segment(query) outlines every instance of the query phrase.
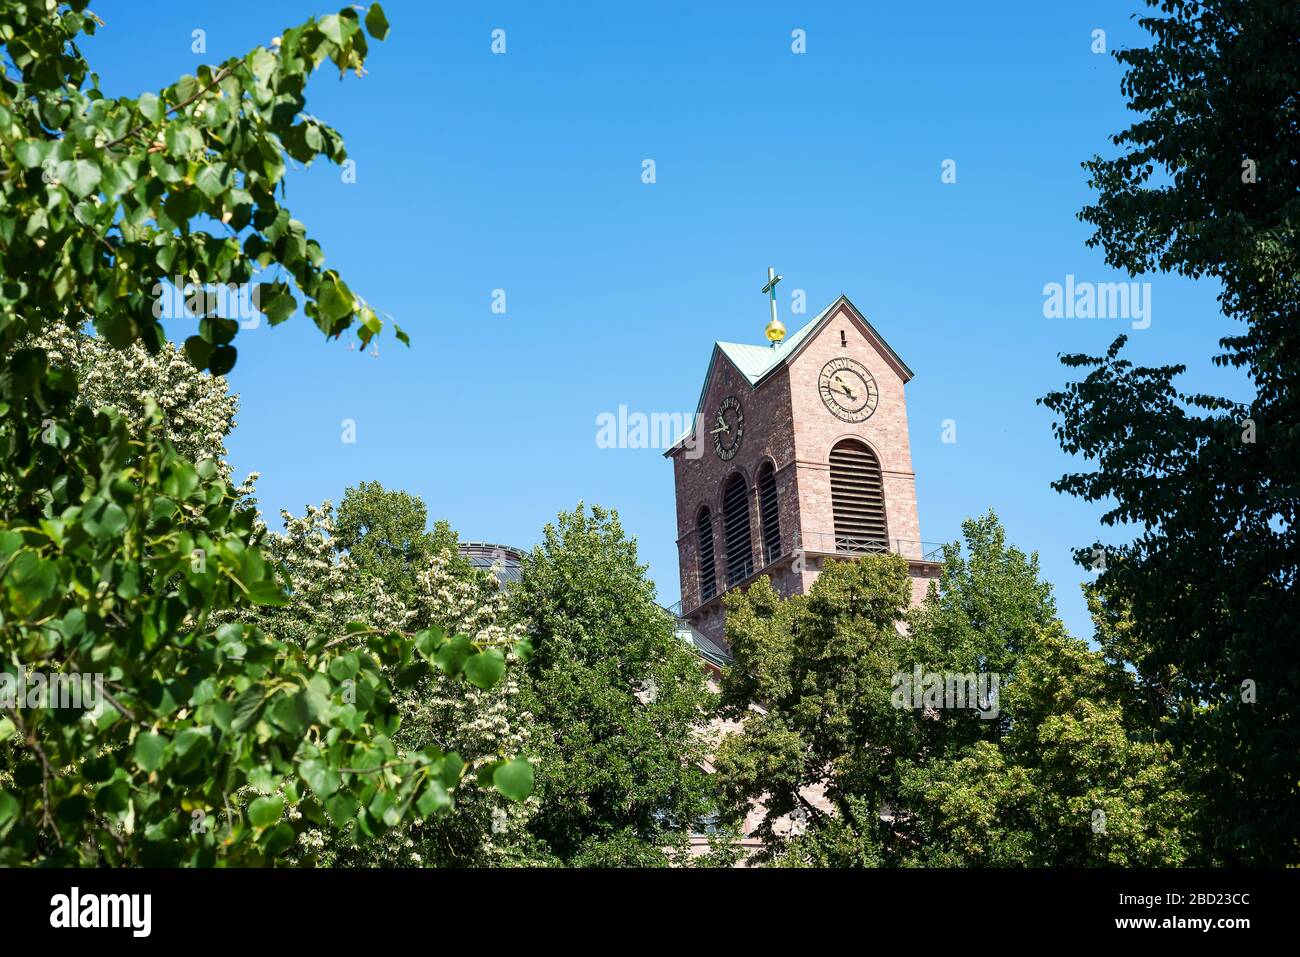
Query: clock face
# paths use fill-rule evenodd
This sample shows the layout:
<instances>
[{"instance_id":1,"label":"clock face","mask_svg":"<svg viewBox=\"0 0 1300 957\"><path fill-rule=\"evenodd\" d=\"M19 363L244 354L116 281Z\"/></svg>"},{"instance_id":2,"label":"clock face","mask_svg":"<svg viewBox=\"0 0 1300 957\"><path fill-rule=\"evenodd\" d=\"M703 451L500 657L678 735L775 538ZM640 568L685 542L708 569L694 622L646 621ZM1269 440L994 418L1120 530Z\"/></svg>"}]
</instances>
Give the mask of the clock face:
<instances>
[{"instance_id":1,"label":"clock face","mask_svg":"<svg viewBox=\"0 0 1300 957\"><path fill-rule=\"evenodd\" d=\"M723 460L729 460L734 457L739 448L743 436L744 426L744 417L740 401L734 396L728 396L721 401L711 426L716 454Z\"/></svg>"},{"instance_id":2,"label":"clock face","mask_svg":"<svg viewBox=\"0 0 1300 957\"><path fill-rule=\"evenodd\" d=\"M879 391L872 375L862 364L850 358L836 358L826 363L819 376L819 390L828 409L839 418L848 422L862 422L873 414L879 401Z\"/></svg>"}]
</instances>

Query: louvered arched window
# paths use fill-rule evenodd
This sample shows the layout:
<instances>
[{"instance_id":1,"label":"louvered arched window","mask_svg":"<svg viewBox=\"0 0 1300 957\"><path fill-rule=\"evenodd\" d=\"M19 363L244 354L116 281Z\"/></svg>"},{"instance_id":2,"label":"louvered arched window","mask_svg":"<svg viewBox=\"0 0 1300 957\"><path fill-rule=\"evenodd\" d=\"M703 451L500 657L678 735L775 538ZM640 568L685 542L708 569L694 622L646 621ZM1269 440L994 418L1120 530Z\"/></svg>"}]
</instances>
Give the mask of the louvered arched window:
<instances>
[{"instance_id":1,"label":"louvered arched window","mask_svg":"<svg viewBox=\"0 0 1300 957\"><path fill-rule=\"evenodd\" d=\"M725 485L723 497L724 523L724 539L726 559L726 578L728 587L748 577L753 571L753 561L747 491L743 478L738 473L732 475Z\"/></svg>"},{"instance_id":2,"label":"louvered arched window","mask_svg":"<svg viewBox=\"0 0 1300 957\"><path fill-rule=\"evenodd\" d=\"M717 591L712 515L708 507L703 507L697 517L697 535L700 602L707 602L715 596Z\"/></svg>"},{"instance_id":3,"label":"louvered arched window","mask_svg":"<svg viewBox=\"0 0 1300 957\"><path fill-rule=\"evenodd\" d=\"M888 552L888 539L881 468L875 453L863 443L855 440L846 440L837 444L830 452L830 473L836 544L837 551L858 552Z\"/></svg>"},{"instance_id":4,"label":"louvered arched window","mask_svg":"<svg viewBox=\"0 0 1300 957\"><path fill-rule=\"evenodd\" d=\"M769 564L779 558L782 553L776 480L774 466L768 461L761 466L758 477L758 496L764 558L764 564Z\"/></svg>"}]
</instances>

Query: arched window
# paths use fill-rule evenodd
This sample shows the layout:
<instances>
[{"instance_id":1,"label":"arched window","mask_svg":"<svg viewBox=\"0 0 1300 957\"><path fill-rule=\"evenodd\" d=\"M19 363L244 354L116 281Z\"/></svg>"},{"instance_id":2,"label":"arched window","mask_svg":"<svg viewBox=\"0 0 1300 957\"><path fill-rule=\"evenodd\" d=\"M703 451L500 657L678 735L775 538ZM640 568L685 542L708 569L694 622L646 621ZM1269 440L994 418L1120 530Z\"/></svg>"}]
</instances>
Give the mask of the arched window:
<instances>
[{"instance_id":1,"label":"arched window","mask_svg":"<svg viewBox=\"0 0 1300 957\"><path fill-rule=\"evenodd\" d=\"M760 469L758 477L758 498L764 557L764 564L770 564L782 555L777 490L774 467L770 461L766 461Z\"/></svg>"},{"instance_id":2,"label":"arched window","mask_svg":"<svg viewBox=\"0 0 1300 957\"><path fill-rule=\"evenodd\" d=\"M700 597L700 603L707 602L715 596L717 591L712 519L710 509L703 507L697 517L697 533Z\"/></svg>"},{"instance_id":3,"label":"arched window","mask_svg":"<svg viewBox=\"0 0 1300 957\"><path fill-rule=\"evenodd\" d=\"M839 443L830 451L830 473L834 522L837 551L858 552L888 552L888 538L881 469L875 453L862 442L850 439Z\"/></svg>"},{"instance_id":4,"label":"arched window","mask_svg":"<svg viewBox=\"0 0 1300 957\"><path fill-rule=\"evenodd\" d=\"M747 490L743 479L739 473L732 475L725 485L723 497L724 521L724 541L726 557L726 578L728 587L748 577L753 571L753 562Z\"/></svg>"}]
</instances>

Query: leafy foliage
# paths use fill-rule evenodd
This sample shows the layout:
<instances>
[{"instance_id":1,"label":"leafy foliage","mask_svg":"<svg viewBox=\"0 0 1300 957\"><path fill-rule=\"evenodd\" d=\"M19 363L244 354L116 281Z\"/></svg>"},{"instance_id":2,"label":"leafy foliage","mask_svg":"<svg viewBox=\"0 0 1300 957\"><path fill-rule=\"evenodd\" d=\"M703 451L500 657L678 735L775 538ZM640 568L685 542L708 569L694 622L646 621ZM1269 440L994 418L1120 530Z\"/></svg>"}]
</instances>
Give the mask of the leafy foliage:
<instances>
[{"instance_id":1,"label":"leafy foliage","mask_svg":"<svg viewBox=\"0 0 1300 957\"><path fill-rule=\"evenodd\" d=\"M304 111L306 79L327 61L361 74L369 46L357 10L350 8L284 31L273 49L262 47L137 98L106 98L76 45L78 33L94 34L100 22L81 0L66 4L61 14L41 0L7 3L0 15L6 51L17 72L0 81L0 163L12 173L0 181L5 274L12 279L1 300L0 333L6 345L22 332L36 332L56 322L91 319L108 342L122 348L137 340L156 350L165 337L154 309L156 284L178 275L205 286L250 283L272 264L286 272L304 299L303 309L327 335L337 336L358 323L358 337L366 342L382 328L380 320L325 263L321 247L275 198L291 159L307 165L319 156L338 164L347 158L340 134ZM197 366L221 375L235 364L235 321L206 314L199 333L186 341L186 352ZM261 287L260 305L273 324L287 319L298 307L288 284L277 280ZM201 227L220 226L220 236Z\"/></svg>"},{"instance_id":2,"label":"leafy foliage","mask_svg":"<svg viewBox=\"0 0 1300 957\"><path fill-rule=\"evenodd\" d=\"M432 745L461 756L469 776L484 770L492 775L497 791L472 789L461 794L454 815L412 822L374 839L322 824L300 835L301 858L326 864L456 866L518 863L525 859L526 833L523 828L532 806L518 803L530 792L532 770L527 761L506 759L527 751L530 716L519 705L520 668L514 666L488 691L435 670L423 675L392 668L385 670L402 723L393 738L400 749L418 750ZM396 569L398 581L408 584L404 598L396 596L389 580L358 562L354 556L370 554L366 548L344 551L331 504L327 502L298 517L283 513L285 531L269 536L268 549L288 576L291 596L288 605L251 610L244 615L278 637L301 644L317 633L343 634L351 621L382 631L436 625L489 646L511 649L521 641L521 632L504 624L505 598L484 576L453 562L451 553L434 549L416 567ZM369 483L348 491L340 509L369 529L381 526L371 508L382 514L397 503L425 507L416 496L385 490L378 483ZM516 654L508 652L513 666L520 664Z\"/></svg>"},{"instance_id":3,"label":"leafy foliage","mask_svg":"<svg viewBox=\"0 0 1300 957\"><path fill-rule=\"evenodd\" d=\"M339 335L357 322L363 342L379 331L379 320L324 263L320 248L275 197L290 159L344 159L340 135L304 112L306 78L326 61L361 72L368 44L354 8L284 31L279 43L134 99L104 97L76 42L100 24L79 0L61 6L15 0L0 6L0 33L9 67L0 77L0 506L0 643L8 685L36 675L83 677L104 695L92 708L58 707L39 693L5 701L0 727L0 862L147 864L265 863L286 852L307 825L327 821L372 836L413 818L446 812L467 764L434 744L402 751L394 741L402 722L386 674L437 669L486 689L500 676L501 647L430 628L413 634L369 628L284 641L232 617L250 604L276 606L290 599L260 547L263 533L251 508L227 484L217 457L188 460L167 435L177 418L146 399L129 423L115 407L98 412L79 398L77 360L48 347L60 328L79 331L90 320L110 347L168 355L150 297L158 280L174 274L202 284L244 283L272 265L288 273L304 299L304 311L329 335ZM235 363L235 320L207 313L184 349L192 363L221 375ZM275 323L297 308L285 282L263 285L262 307ZM387 33L382 11L372 5L365 20L373 38ZM199 451L213 451L214 435L180 429ZM525 789L513 779L500 788L517 797ZM483 769L489 784L500 765Z\"/></svg>"},{"instance_id":4,"label":"leafy foliage","mask_svg":"<svg viewBox=\"0 0 1300 957\"><path fill-rule=\"evenodd\" d=\"M1298 116L1300 9L1294 4L1215 0L1165 0L1140 23L1152 34L1153 44L1116 53L1126 70L1122 89L1140 119L1113 139L1121 155L1085 163L1098 200L1080 213L1111 265L1136 273L1159 270L1219 280L1224 314L1246 324L1239 334L1223 338L1215 363L1244 369L1256 393L1248 403L1180 391L1175 384L1184 366L1138 367L1121 357L1122 337L1103 356L1067 355L1061 361L1085 376L1040 400L1058 415L1055 431L1062 447L1095 463L1095 470L1065 475L1053 485L1062 492L1108 505L1101 522L1141 529L1131 541L1108 546L1096 597L1108 620L1126 622L1121 639L1107 646L1108 655L1133 664L1148 708L1174 717L1160 726L1187 766L1196 769L1201 838L1211 860L1229 863L1295 863L1300 857L1300 664L1289 643L1299 615L1297 513L1300 504L1300 352L1300 241L1300 144ZM1080 550L1080 561L1095 562L1092 546Z\"/></svg>"},{"instance_id":5,"label":"leafy foliage","mask_svg":"<svg viewBox=\"0 0 1300 957\"><path fill-rule=\"evenodd\" d=\"M949 545L941 580L921 608L909 613L907 564L895 555L828 564L807 595L780 600L765 578L728 599L728 637L738 663L724 675L723 713L744 720L742 731L725 738L714 764L735 816L761 801L766 813L758 831L765 843L763 858L790 866L1177 864L1186 859L1183 831L1187 802L1166 746L1153 742L1150 728L1135 719L1133 679L1063 631L1034 558L1006 545L1002 526L992 515L965 523L966 555ZM898 696L897 676L915 673L999 674L996 714Z\"/></svg>"},{"instance_id":6,"label":"leafy foliage","mask_svg":"<svg viewBox=\"0 0 1300 957\"><path fill-rule=\"evenodd\" d=\"M338 549L345 551L357 566L384 583L391 593L406 594L418 571L436 555L442 555L457 577L472 579L472 566L457 550L457 536L446 521L438 521L432 531L427 530L427 508L418 497L402 491L387 490L378 482L363 482L354 488L348 488L339 509L332 536Z\"/></svg>"},{"instance_id":7,"label":"leafy foliage","mask_svg":"<svg viewBox=\"0 0 1300 957\"><path fill-rule=\"evenodd\" d=\"M167 341L152 355L138 342L125 349L116 349L98 336L56 324L23 344L45 351L49 364L67 367L77 376L78 400L92 410L108 405L118 410L136 438L147 402L152 401L162 417L163 434L179 453L194 463L208 458L216 462L220 476L229 482L231 473L224 441L234 429L239 399L228 392L226 379L197 371L181 351Z\"/></svg>"},{"instance_id":8,"label":"leafy foliage","mask_svg":"<svg viewBox=\"0 0 1300 957\"><path fill-rule=\"evenodd\" d=\"M545 528L543 542L523 561L523 579L511 592L511 613L525 629L534 652L527 666L526 702L536 720L537 788L540 804L528 827L562 863L637 866L668 864L665 848L682 847L692 826L709 810L701 740L695 731L709 702L702 665L674 633L674 620L654 602L653 589L637 559L635 542L626 538L616 513L594 506L588 511L582 504Z\"/></svg>"}]
</instances>

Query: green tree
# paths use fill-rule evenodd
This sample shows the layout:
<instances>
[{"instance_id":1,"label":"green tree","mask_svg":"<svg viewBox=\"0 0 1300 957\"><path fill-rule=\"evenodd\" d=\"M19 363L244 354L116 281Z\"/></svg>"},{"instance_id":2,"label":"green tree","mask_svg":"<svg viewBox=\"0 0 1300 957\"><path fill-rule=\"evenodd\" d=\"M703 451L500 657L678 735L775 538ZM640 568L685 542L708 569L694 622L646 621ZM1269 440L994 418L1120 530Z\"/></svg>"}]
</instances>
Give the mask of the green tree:
<instances>
[{"instance_id":1,"label":"green tree","mask_svg":"<svg viewBox=\"0 0 1300 957\"><path fill-rule=\"evenodd\" d=\"M191 462L168 440L158 403L144 403L136 423L78 401L77 369L29 341L60 326L78 331L89 321L114 349L138 343L158 355L166 339L153 300L169 274L201 284L247 283L276 266L304 296L304 310L328 336L357 326L363 342L380 331L378 317L325 264L321 248L276 199L288 162L345 158L340 135L305 111L305 82L323 62L361 73L369 36L381 40L388 27L378 4L361 14L351 8L284 31L278 42L139 97L107 98L81 52L79 38L101 25L82 0L58 5L12 0L0 6L0 38L9 67L0 76L0 443L0 741L0 863L214 864L270 862L291 847L300 831L321 820L371 836L413 817L445 812L467 765L434 745L404 753L393 742L401 723L383 669L436 667L486 689L502 676L505 650L432 628L414 635L371 629L287 643L225 616L250 603L277 605L289 600L260 547L261 528L223 478L216 458ZM196 366L221 375L234 365L236 321L205 309L184 353ZM49 695L17 693L30 674L66 678L94 692L94 708L54 707ZM480 778L517 798L527 791L522 761L486 765ZM261 307L273 324L297 309L287 282L261 283Z\"/></svg>"},{"instance_id":2,"label":"green tree","mask_svg":"<svg viewBox=\"0 0 1300 957\"><path fill-rule=\"evenodd\" d=\"M1108 666L1102 657L1055 623L1039 632L1016 662L998 702L1009 720L998 740L981 740L943 754L907 759L897 769L900 798L909 815L902 825L911 846L903 856L904 862L951 866L1176 866L1187 863L1194 841L1190 829L1190 801L1167 744L1157 741L1139 724L1134 728L1132 677Z\"/></svg>"},{"instance_id":3,"label":"green tree","mask_svg":"<svg viewBox=\"0 0 1300 957\"><path fill-rule=\"evenodd\" d=\"M1040 400L1059 417L1054 429L1063 449L1095 463L1093 471L1069 473L1053 484L1060 492L1107 504L1102 524L1121 528L1123 541L1080 549L1080 560L1094 565L1105 555L1096 600L1115 604L1108 617L1127 621L1122 643L1109 646L1136 670L1148 708L1174 716L1160 726L1186 766L1197 768L1202 838L1208 860L1230 863L1294 863L1300 859L1300 661L1289 639L1300 616L1298 514L1300 503L1300 338L1295 334L1300 312L1300 148L1296 38L1300 33L1300 8L1296 4L1219 0L1162 0L1142 22L1152 44L1115 53L1126 69L1122 89L1138 120L1112 139L1120 155L1085 162L1098 199L1080 213L1111 265L1135 274L1160 271L1217 280L1223 313L1245 326L1222 341L1216 364L1242 369L1255 393L1249 402L1181 391L1175 383L1184 366L1136 367L1122 356L1123 336L1103 356L1067 355L1062 361L1085 376Z\"/></svg>"},{"instance_id":4,"label":"green tree","mask_svg":"<svg viewBox=\"0 0 1300 957\"><path fill-rule=\"evenodd\" d=\"M735 815L761 800L767 813L758 831L767 846L762 857L782 864L832 866L937 865L1176 864L1185 860L1183 829L1187 803L1166 746L1152 741L1151 729L1136 719L1132 677L1063 632L1048 587L1038 579L1037 558L1006 545L1003 529L993 515L964 523L965 552L948 545L939 586L910 613L906 562L894 555L828 564L808 594L782 600L763 578L743 594L729 595L728 636L737 662L724 678L724 713L745 720L741 731L726 738L714 763ZM998 675L997 697L946 701L946 682L933 698L906 683L926 674Z\"/></svg>"},{"instance_id":5,"label":"green tree","mask_svg":"<svg viewBox=\"0 0 1300 957\"><path fill-rule=\"evenodd\" d=\"M41 331L23 345L44 350L49 364L67 367L76 375L78 400L92 410L111 405L121 413L133 436L138 438L147 420L143 409L151 401L162 416L163 434L189 461L215 460L221 477L229 482L231 474L225 441L234 429L239 398L228 391L226 379L197 370L174 344L166 341L152 354L137 342L125 349L116 349L98 335L57 324Z\"/></svg>"},{"instance_id":6,"label":"green tree","mask_svg":"<svg viewBox=\"0 0 1300 957\"><path fill-rule=\"evenodd\" d=\"M385 489L378 481L371 481L346 489L334 526L333 538L338 548L346 552L357 566L382 581L392 594L406 596L414 583L416 570L423 567L436 555L444 555L453 570L462 577L472 577L472 566L457 550L458 538L447 522L439 521L432 532L427 529L427 508L420 498L405 492Z\"/></svg>"},{"instance_id":7,"label":"green tree","mask_svg":"<svg viewBox=\"0 0 1300 957\"><path fill-rule=\"evenodd\" d=\"M905 639L895 626L905 615L910 594L905 560L896 555L860 561L828 563L807 595L781 599L764 576L742 593L735 590L727 595L726 634L736 663L724 673L721 702L722 716L745 722L741 733L724 736L714 761L722 791L737 817L760 801L766 812L756 831L770 856L784 848L792 817L803 817L815 831L834 808L847 809L858 797L879 808L886 801L889 772L903 741L919 733L913 717L890 706L891 678L905 654Z\"/></svg>"},{"instance_id":8,"label":"green tree","mask_svg":"<svg viewBox=\"0 0 1300 957\"><path fill-rule=\"evenodd\" d=\"M536 723L532 740L537 758L538 809L530 821L531 832L563 863L600 865L663 865L671 860L664 848L682 848L693 825L709 811L701 740L697 732L710 700L701 663L675 634L673 619L655 603L653 588L614 511L580 505L545 528L543 542L524 558L522 581L510 591L511 609L533 645L524 697Z\"/></svg>"},{"instance_id":9,"label":"green tree","mask_svg":"<svg viewBox=\"0 0 1300 957\"><path fill-rule=\"evenodd\" d=\"M359 622L380 631L438 627L490 647L515 648L523 638L520 628L505 623L506 595L476 575L466 576L446 551L435 549L402 572L408 576L400 596L342 547L332 503L326 502L297 517L283 512L284 532L269 535L266 549L285 573L291 598L285 606L248 609L242 616L271 635L301 645L317 634L345 634L350 623ZM298 859L330 865L426 866L477 866L519 863L528 860L526 821L534 803L512 803L496 792L471 789L460 795L454 815L414 821L372 838L319 822L299 836ZM470 775L512 753L527 753L530 717L520 704L520 662L512 650L506 655L511 667L502 680L486 691L436 670L389 667L384 669L402 722L392 737L399 749L415 752L430 746L461 756ZM409 503L423 515L424 503L407 493L387 492L382 500ZM345 502L354 518L358 513L357 491L349 488Z\"/></svg>"}]
</instances>

